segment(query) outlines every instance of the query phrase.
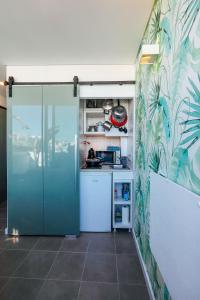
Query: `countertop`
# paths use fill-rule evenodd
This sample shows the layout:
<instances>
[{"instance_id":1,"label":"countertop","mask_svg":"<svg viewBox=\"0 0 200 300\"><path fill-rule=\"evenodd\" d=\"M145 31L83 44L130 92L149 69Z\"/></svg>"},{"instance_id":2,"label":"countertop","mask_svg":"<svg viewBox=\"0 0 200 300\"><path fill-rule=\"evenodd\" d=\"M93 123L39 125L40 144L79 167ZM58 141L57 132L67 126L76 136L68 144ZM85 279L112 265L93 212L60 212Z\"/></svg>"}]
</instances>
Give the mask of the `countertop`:
<instances>
[{"instance_id":1,"label":"countertop","mask_svg":"<svg viewBox=\"0 0 200 300\"><path fill-rule=\"evenodd\" d=\"M133 173L133 170L127 167L127 168L118 169L108 165L103 165L102 168L89 168L83 167L79 170L82 172L111 172L109 173L116 172L125 172L130 171L130 172L132 171Z\"/></svg>"}]
</instances>

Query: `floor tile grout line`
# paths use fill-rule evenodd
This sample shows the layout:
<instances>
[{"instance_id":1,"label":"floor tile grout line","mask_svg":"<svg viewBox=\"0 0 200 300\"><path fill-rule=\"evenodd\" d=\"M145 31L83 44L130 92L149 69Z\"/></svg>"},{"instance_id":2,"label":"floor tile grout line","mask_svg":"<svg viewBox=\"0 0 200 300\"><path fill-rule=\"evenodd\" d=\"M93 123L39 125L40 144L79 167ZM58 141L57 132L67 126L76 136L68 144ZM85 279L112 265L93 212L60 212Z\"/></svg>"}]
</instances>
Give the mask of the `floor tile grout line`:
<instances>
[{"instance_id":1,"label":"floor tile grout line","mask_svg":"<svg viewBox=\"0 0 200 300\"><path fill-rule=\"evenodd\" d=\"M124 253L117 253L118 256L124 256L122 255L131 256L135 256L133 257L137 256L136 257L138 256L137 253L128 253L122 252Z\"/></svg>"},{"instance_id":2,"label":"floor tile grout line","mask_svg":"<svg viewBox=\"0 0 200 300\"><path fill-rule=\"evenodd\" d=\"M55 262L57 258L60 253L60 251L59 251L61 248L63 241L60 243L60 248L59 246L58 251L54 251L52 252L57 252L53 260L50 268L48 272L44 278L43 281L44 279L44 281L40 288L36 297L36 300L37 300L40 294L42 289L45 285L46 281L47 283L48 277L49 275Z\"/></svg>"},{"instance_id":3,"label":"floor tile grout line","mask_svg":"<svg viewBox=\"0 0 200 300\"><path fill-rule=\"evenodd\" d=\"M64 239L61 243L61 247L60 245L58 252L60 253L73 254L83 254L87 253L87 248L86 251L72 251L62 250L62 245L64 241Z\"/></svg>"},{"instance_id":4,"label":"floor tile grout line","mask_svg":"<svg viewBox=\"0 0 200 300\"><path fill-rule=\"evenodd\" d=\"M81 277L80 284L77 296L77 300L80 298L81 283L83 282L83 277L85 269L88 256L89 252L89 248L92 241L90 240L89 239L88 244L85 255L84 263L82 272Z\"/></svg>"},{"instance_id":5,"label":"floor tile grout line","mask_svg":"<svg viewBox=\"0 0 200 300\"><path fill-rule=\"evenodd\" d=\"M61 248L62 250L62 248L66 237L64 237L61 242L60 245L59 250L58 248L58 252L62 252ZM64 251L63 250L63 252L64 252Z\"/></svg>"},{"instance_id":6,"label":"floor tile grout line","mask_svg":"<svg viewBox=\"0 0 200 300\"><path fill-rule=\"evenodd\" d=\"M5 277L9 279L3 287L1 291L5 288L12 278L31 279L35 279L42 280L43 282L40 288L36 297L38 298L41 292L41 290L44 285L47 281L47 280L58 281L75 282L80 283L78 291L77 300L80 296L81 284L85 282L108 284L114 284L117 286L115 287L119 289L118 296L119 294L119 300L121 296L120 293L120 286L118 270L118 259L121 255L124 256L133 256L131 257L137 256L137 253L121 253L117 254L117 245L118 237L119 236L115 235L109 240L113 239L114 241L114 253L97 252L91 253L93 254L108 255L113 256L111 255L115 255L116 260L117 282L99 282L83 280L83 276L85 269L86 264L89 253L89 249L92 242L93 238L88 240L87 250L83 252L63 251L61 249L65 239L61 240L61 241L57 251L49 250L34 249L37 244L38 243L40 238L36 241L35 242L30 249L14 249L4 248L1 250L18 251L23 250L27 252L26 256L21 263L15 270L12 274L11 276L0 276L1 277ZM81 280L64 280L58 279L48 278L48 276L52 268L59 253L73 254L85 254L85 256L83 268L81 276ZM31 252L45 252L56 253L48 273L47 274L44 278L34 278L22 277L13 275L18 269ZM125 285L134 286L146 287L146 285L141 283L125 283Z\"/></svg>"},{"instance_id":7,"label":"floor tile grout line","mask_svg":"<svg viewBox=\"0 0 200 300\"><path fill-rule=\"evenodd\" d=\"M100 281L90 281L84 280L81 282L86 283L94 283L98 284L113 285L118 285L118 283L116 282ZM146 287L146 285L141 283L142 284L138 283L121 283L124 285L129 286L133 286ZM70 281L69 279L68 281Z\"/></svg>"},{"instance_id":8,"label":"floor tile grout line","mask_svg":"<svg viewBox=\"0 0 200 300\"><path fill-rule=\"evenodd\" d=\"M38 238L36 238L37 240L36 239L35 243L33 243L32 247L28 248L9 248L9 246L3 247L0 246L0 250L8 250L13 251L11 250L16 251L29 251L33 250L33 248L37 243L38 242ZM5 236L4 234L3 238L5 239L6 237L10 237L9 236ZM12 238L14 238L14 236L10 236ZM23 238L26 238L27 236L24 237L23 235ZM0 237L1 239L1 235Z\"/></svg>"},{"instance_id":9,"label":"floor tile grout line","mask_svg":"<svg viewBox=\"0 0 200 300\"><path fill-rule=\"evenodd\" d=\"M35 250L36 245L39 243L40 237L38 237L37 241L35 243L31 249L31 250Z\"/></svg>"},{"instance_id":10,"label":"floor tile grout line","mask_svg":"<svg viewBox=\"0 0 200 300\"><path fill-rule=\"evenodd\" d=\"M119 300L120 300L120 295L119 280L118 268L117 257L117 252L116 239L116 235L114 238L115 248L116 265L117 279L117 284L118 294Z\"/></svg>"},{"instance_id":11,"label":"floor tile grout line","mask_svg":"<svg viewBox=\"0 0 200 300\"><path fill-rule=\"evenodd\" d=\"M21 276L17 275L19 276L11 275L13 276L8 276L0 277L0 278L17 279L21 279L25 280L23 279L34 280L40 280L44 281L46 278L46 280L55 281L74 282L78 282L81 280L71 280L61 279L57 279L42 277L27 277Z\"/></svg>"},{"instance_id":12,"label":"floor tile grout line","mask_svg":"<svg viewBox=\"0 0 200 300\"><path fill-rule=\"evenodd\" d=\"M46 282L47 282L48 277L51 271L55 261L56 261L57 258L59 254L59 251L56 252L58 253L56 253L51 265L49 270L46 275L43 279L44 280L41 286L35 299L37 300L43 287L44 287Z\"/></svg>"},{"instance_id":13,"label":"floor tile grout line","mask_svg":"<svg viewBox=\"0 0 200 300\"><path fill-rule=\"evenodd\" d=\"M51 278L35 277L30 277L16 276L12 275L14 276L0 276L0 278L16 279L31 280L39 280L44 281L45 278L46 280L47 281L54 281L71 282L80 282L80 280L64 279L55 279ZM117 282L98 281L92 281L82 280L82 283L93 283L97 284L112 285L117 285ZM146 285L141 283L123 283L123 285L127 286L131 286L146 287Z\"/></svg>"},{"instance_id":14,"label":"floor tile grout line","mask_svg":"<svg viewBox=\"0 0 200 300\"><path fill-rule=\"evenodd\" d=\"M44 252L53 253L58 252L58 250L52 250L40 249L28 248L30 249L26 248L1 248L0 246L0 250L4 250L15 251L24 251L39 252ZM67 252L65 251L59 251L61 252Z\"/></svg>"},{"instance_id":15,"label":"floor tile grout line","mask_svg":"<svg viewBox=\"0 0 200 300\"><path fill-rule=\"evenodd\" d=\"M4 290L7 286L11 280L12 278L9 277L7 282L5 284L0 291L0 296Z\"/></svg>"},{"instance_id":16,"label":"floor tile grout line","mask_svg":"<svg viewBox=\"0 0 200 300\"><path fill-rule=\"evenodd\" d=\"M75 251L59 250L48 250L34 249L30 248L32 249L23 248L17 249L5 248L1 248L0 246L0 250L5 251L3 250L10 251L22 251L39 252L43 253L44 252L51 253L55 253L60 252L58 253L75 254L83 254L88 253L85 251ZM97 251L93 252L87 252L92 254L106 255L115 256L115 253L105 252L96 252ZM134 254L126 253L128 254L125 253L121 254L117 254L120 255L125 255L123 254L135 256Z\"/></svg>"},{"instance_id":17,"label":"floor tile grout line","mask_svg":"<svg viewBox=\"0 0 200 300\"><path fill-rule=\"evenodd\" d=\"M13 273L9 276L7 277L9 278L8 281L0 292L1 295L2 291L2 290L6 289L5 288L11 280L13 278L11 276L15 274L14 273L20 268L18 267L21 267L27 257L28 257L30 250L29 250L27 254L19 265L20 266L16 267L16 269L12 272ZM4 249L4 250L8 251L5 249Z\"/></svg>"},{"instance_id":18,"label":"floor tile grout line","mask_svg":"<svg viewBox=\"0 0 200 300\"><path fill-rule=\"evenodd\" d=\"M26 259L29 255L30 253L30 248L29 250L25 250L27 251L27 255L25 255L24 260L23 258L21 262L12 273L11 276L15 274L18 269L22 266ZM4 249L7 251L8 251L8 249Z\"/></svg>"}]
</instances>

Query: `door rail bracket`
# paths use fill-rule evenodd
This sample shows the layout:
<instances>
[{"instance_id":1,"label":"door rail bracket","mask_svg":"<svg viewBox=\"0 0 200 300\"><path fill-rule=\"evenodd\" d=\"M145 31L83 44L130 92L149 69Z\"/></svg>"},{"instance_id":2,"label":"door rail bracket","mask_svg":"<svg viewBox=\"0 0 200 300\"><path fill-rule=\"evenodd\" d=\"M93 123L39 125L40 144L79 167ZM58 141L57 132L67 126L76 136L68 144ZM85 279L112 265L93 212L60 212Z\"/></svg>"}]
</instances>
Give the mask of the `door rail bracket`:
<instances>
[{"instance_id":1,"label":"door rail bracket","mask_svg":"<svg viewBox=\"0 0 200 300\"><path fill-rule=\"evenodd\" d=\"M12 98L12 87L14 83L14 77L12 76L10 76L8 80L9 92L9 98Z\"/></svg>"},{"instance_id":2,"label":"door rail bracket","mask_svg":"<svg viewBox=\"0 0 200 300\"><path fill-rule=\"evenodd\" d=\"M78 76L74 76L73 80L74 84L74 97L77 97L77 93L78 89L77 87L79 82L79 80Z\"/></svg>"}]
</instances>

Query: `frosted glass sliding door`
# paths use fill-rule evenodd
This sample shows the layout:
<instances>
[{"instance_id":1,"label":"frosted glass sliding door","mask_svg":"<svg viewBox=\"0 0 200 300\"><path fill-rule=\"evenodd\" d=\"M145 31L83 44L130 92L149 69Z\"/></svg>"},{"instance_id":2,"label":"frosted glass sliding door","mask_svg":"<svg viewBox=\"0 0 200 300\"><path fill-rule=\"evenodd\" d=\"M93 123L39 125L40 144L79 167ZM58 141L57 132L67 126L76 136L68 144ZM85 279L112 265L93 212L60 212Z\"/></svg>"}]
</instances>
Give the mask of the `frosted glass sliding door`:
<instances>
[{"instance_id":1,"label":"frosted glass sliding door","mask_svg":"<svg viewBox=\"0 0 200 300\"><path fill-rule=\"evenodd\" d=\"M35 235L43 233L43 179L42 156L42 87L21 86L21 87L13 86L13 97L8 99L8 115L7 119L8 129L7 135L8 145L8 179L7 183L8 189L8 230L9 234Z\"/></svg>"},{"instance_id":2,"label":"frosted glass sliding door","mask_svg":"<svg viewBox=\"0 0 200 300\"><path fill-rule=\"evenodd\" d=\"M43 111L44 129L43 133L44 165L44 222L45 234L50 235L68 235L66 234L77 235L79 232L79 177L79 170L77 142L78 135L79 105L79 99L73 97L73 85L68 85L64 86L44 86L43 91Z\"/></svg>"},{"instance_id":3,"label":"frosted glass sliding door","mask_svg":"<svg viewBox=\"0 0 200 300\"><path fill-rule=\"evenodd\" d=\"M0 108L0 195L1 195L0 199L0 203L6 200L6 109L1 107Z\"/></svg>"},{"instance_id":4,"label":"frosted glass sliding door","mask_svg":"<svg viewBox=\"0 0 200 300\"><path fill-rule=\"evenodd\" d=\"M8 214L8 234L33 235L79 235L79 158L77 146L78 142L79 98L73 98L73 85L54 86L13 86L13 97L8 99Z\"/></svg>"}]
</instances>

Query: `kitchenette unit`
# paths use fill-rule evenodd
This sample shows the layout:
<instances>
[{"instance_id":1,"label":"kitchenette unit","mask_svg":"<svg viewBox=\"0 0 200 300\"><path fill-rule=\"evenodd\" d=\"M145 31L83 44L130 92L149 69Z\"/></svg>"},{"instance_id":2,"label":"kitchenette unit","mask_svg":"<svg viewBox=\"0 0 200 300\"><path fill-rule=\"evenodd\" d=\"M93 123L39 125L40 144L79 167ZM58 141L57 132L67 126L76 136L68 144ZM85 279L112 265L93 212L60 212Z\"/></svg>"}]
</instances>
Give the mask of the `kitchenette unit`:
<instances>
[{"instance_id":1,"label":"kitchenette unit","mask_svg":"<svg viewBox=\"0 0 200 300\"><path fill-rule=\"evenodd\" d=\"M79 97L79 90L74 88L74 84L45 84L35 85L20 83L12 86L12 94L8 94L7 120L8 174L8 219L6 232L11 235L68 235L78 236L81 231L90 232L108 232L119 229L132 230L132 212L134 176L134 100L130 97Z\"/></svg>"},{"instance_id":2,"label":"kitchenette unit","mask_svg":"<svg viewBox=\"0 0 200 300\"><path fill-rule=\"evenodd\" d=\"M116 230L119 228L131 230L132 226L132 212L134 177L133 173L134 155L134 102L132 98L104 98L92 99L80 99L80 164L81 168L80 177L80 230L88 232L109 232L113 229Z\"/></svg>"}]
</instances>

